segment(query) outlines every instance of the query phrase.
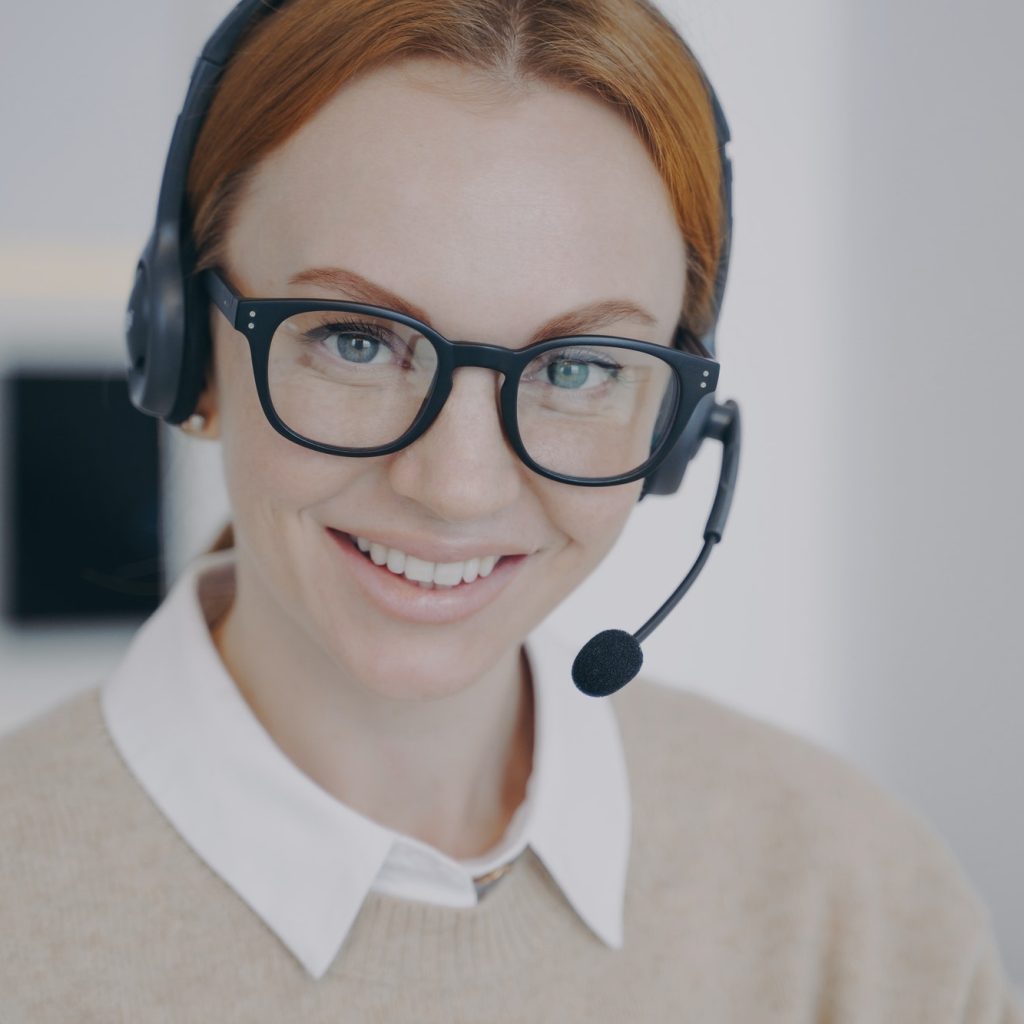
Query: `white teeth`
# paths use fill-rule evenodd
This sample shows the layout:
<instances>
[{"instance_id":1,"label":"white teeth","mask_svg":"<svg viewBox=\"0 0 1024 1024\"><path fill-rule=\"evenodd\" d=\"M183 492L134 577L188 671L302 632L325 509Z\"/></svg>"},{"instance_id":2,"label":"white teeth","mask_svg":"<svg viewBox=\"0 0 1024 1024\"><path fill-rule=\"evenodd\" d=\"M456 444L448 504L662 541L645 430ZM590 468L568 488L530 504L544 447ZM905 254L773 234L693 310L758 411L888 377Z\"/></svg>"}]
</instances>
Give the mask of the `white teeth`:
<instances>
[{"instance_id":1,"label":"white teeth","mask_svg":"<svg viewBox=\"0 0 1024 1024\"><path fill-rule=\"evenodd\" d=\"M388 567L393 572L400 573L404 570L404 574L408 580L419 582L434 582L435 563L425 561L416 557L397 552L401 557L402 565L396 568L392 564L392 557L396 552L394 548L389 550Z\"/></svg>"},{"instance_id":2,"label":"white teeth","mask_svg":"<svg viewBox=\"0 0 1024 1024\"><path fill-rule=\"evenodd\" d=\"M432 577L434 584L448 586L453 586L459 584L463 580L466 563L437 563L433 570Z\"/></svg>"},{"instance_id":3,"label":"white teeth","mask_svg":"<svg viewBox=\"0 0 1024 1024\"><path fill-rule=\"evenodd\" d=\"M354 537L358 549L367 554L377 566L386 566L393 573L401 575L425 588L439 587L450 588L463 582L472 583L477 579L489 576L500 559L501 555L487 555L460 562L446 563L434 563L409 555L402 551L361 537Z\"/></svg>"}]
</instances>

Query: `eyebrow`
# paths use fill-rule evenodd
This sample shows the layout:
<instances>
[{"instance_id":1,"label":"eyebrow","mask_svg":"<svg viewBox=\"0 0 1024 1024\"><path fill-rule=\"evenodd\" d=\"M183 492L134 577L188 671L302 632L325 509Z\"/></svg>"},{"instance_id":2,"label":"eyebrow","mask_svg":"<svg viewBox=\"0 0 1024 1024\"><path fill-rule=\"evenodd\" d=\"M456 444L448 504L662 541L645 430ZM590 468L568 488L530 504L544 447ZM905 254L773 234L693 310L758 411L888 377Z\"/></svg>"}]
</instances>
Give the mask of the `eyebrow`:
<instances>
[{"instance_id":1,"label":"eyebrow","mask_svg":"<svg viewBox=\"0 0 1024 1024\"><path fill-rule=\"evenodd\" d=\"M426 312L387 289L350 270L334 267L306 268L289 278L289 285L310 284L346 293L357 301L397 311L430 326L431 320ZM531 344L550 338L570 336L587 333L624 318L632 318L647 325L657 326L658 321L649 311L629 300L613 299L594 302L555 317L538 329L526 344Z\"/></svg>"}]
</instances>

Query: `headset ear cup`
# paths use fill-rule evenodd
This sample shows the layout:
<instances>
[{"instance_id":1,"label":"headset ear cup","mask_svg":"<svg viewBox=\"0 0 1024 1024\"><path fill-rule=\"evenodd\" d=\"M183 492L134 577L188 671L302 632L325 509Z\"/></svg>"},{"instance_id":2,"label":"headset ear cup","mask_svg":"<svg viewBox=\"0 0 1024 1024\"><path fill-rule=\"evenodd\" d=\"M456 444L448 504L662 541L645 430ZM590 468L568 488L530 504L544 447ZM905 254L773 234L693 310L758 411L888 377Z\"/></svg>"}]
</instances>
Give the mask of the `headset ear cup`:
<instances>
[{"instance_id":1,"label":"headset ear cup","mask_svg":"<svg viewBox=\"0 0 1024 1024\"><path fill-rule=\"evenodd\" d=\"M192 273L185 281L185 339L178 400L175 413L182 421L192 414L206 385L212 345L210 330L210 303L200 275Z\"/></svg>"},{"instance_id":2,"label":"headset ear cup","mask_svg":"<svg viewBox=\"0 0 1024 1024\"><path fill-rule=\"evenodd\" d=\"M149 302L149 276L147 258L151 249L148 244L139 261L126 312L125 329L128 357L127 380L130 397L134 405L142 411L150 411L145 407L146 377L148 367L150 327Z\"/></svg>"},{"instance_id":3,"label":"headset ear cup","mask_svg":"<svg viewBox=\"0 0 1024 1024\"><path fill-rule=\"evenodd\" d=\"M193 256L188 240L182 252L174 225L167 224L152 234L140 259L126 314L126 338L130 362L127 375L131 401L141 411L174 424L184 421L194 410L203 386L209 347L208 304L199 276L185 274L183 268L193 265Z\"/></svg>"},{"instance_id":4,"label":"headset ear cup","mask_svg":"<svg viewBox=\"0 0 1024 1024\"><path fill-rule=\"evenodd\" d=\"M127 344L131 363L128 370L129 392L133 404L142 412L177 423L171 417L176 408L182 359L184 298L179 264L176 232L170 224L157 227L151 236L140 259L126 317Z\"/></svg>"},{"instance_id":5,"label":"headset ear cup","mask_svg":"<svg viewBox=\"0 0 1024 1024\"><path fill-rule=\"evenodd\" d=\"M648 494L667 495L675 493L679 488L688 463L695 456L707 434L705 429L715 405L715 394L707 394L699 401L685 427L665 458L655 471L645 478L639 501Z\"/></svg>"}]
</instances>

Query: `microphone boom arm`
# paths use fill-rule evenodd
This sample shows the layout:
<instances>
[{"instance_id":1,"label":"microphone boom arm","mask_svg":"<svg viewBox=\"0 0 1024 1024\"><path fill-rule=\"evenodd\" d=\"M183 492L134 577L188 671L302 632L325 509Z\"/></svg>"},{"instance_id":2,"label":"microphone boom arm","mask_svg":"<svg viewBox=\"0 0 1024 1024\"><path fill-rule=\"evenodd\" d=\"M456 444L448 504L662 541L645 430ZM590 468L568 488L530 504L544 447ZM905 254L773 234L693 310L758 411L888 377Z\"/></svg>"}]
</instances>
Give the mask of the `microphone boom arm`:
<instances>
[{"instance_id":1,"label":"microphone boom arm","mask_svg":"<svg viewBox=\"0 0 1024 1024\"><path fill-rule=\"evenodd\" d=\"M706 524L704 534L705 544L687 575L662 606L633 635L637 643L642 643L676 606L702 571L714 544L721 540L730 509L736 482L741 441L741 422L738 404L732 398L724 403L714 405L705 428L705 436L720 440L723 445L722 462L716 496Z\"/></svg>"},{"instance_id":2,"label":"microphone boom arm","mask_svg":"<svg viewBox=\"0 0 1024 1024\"><path fill-rule=\"evenodd\" d=\"M702 570L714 545L721 540L730 508L737 475L741 437L739 407L733 399L720 404L715 404L702 430L703 437L711 437L722 442L723 450L717 493L705 527L703 548L682 582L648 621L634 635L619 629L605 630L594 637L580 650L573 663L571 672L574 683L581 692L593 697L605 697L615 692L636 676L643 664L643 655L640 645L674 608L690 588Z\"/></svg>"}]
</instances>

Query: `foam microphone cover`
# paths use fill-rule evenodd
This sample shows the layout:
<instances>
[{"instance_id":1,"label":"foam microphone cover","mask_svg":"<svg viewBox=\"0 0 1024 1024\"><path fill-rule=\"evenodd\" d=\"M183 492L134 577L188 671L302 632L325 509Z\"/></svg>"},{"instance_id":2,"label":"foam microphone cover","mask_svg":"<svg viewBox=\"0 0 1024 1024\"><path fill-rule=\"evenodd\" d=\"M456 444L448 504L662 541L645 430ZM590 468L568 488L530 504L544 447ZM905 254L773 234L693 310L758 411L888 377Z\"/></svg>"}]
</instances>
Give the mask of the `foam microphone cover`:
<instances>
[{"instance_id":1,"label":"foam microphone cover","mask_svg":"<svg viewBox=\"0 0 1024 1024\"><path fill-rule=\"evenodd\" d=\"M643 654L639 643L632 634L622 630L610 629L597 634L581 649L574 660L571 672L573 680L578 689L589 696L607 696L617 691L637 675L643 663Z\"/></svg>"}]
</instances>

